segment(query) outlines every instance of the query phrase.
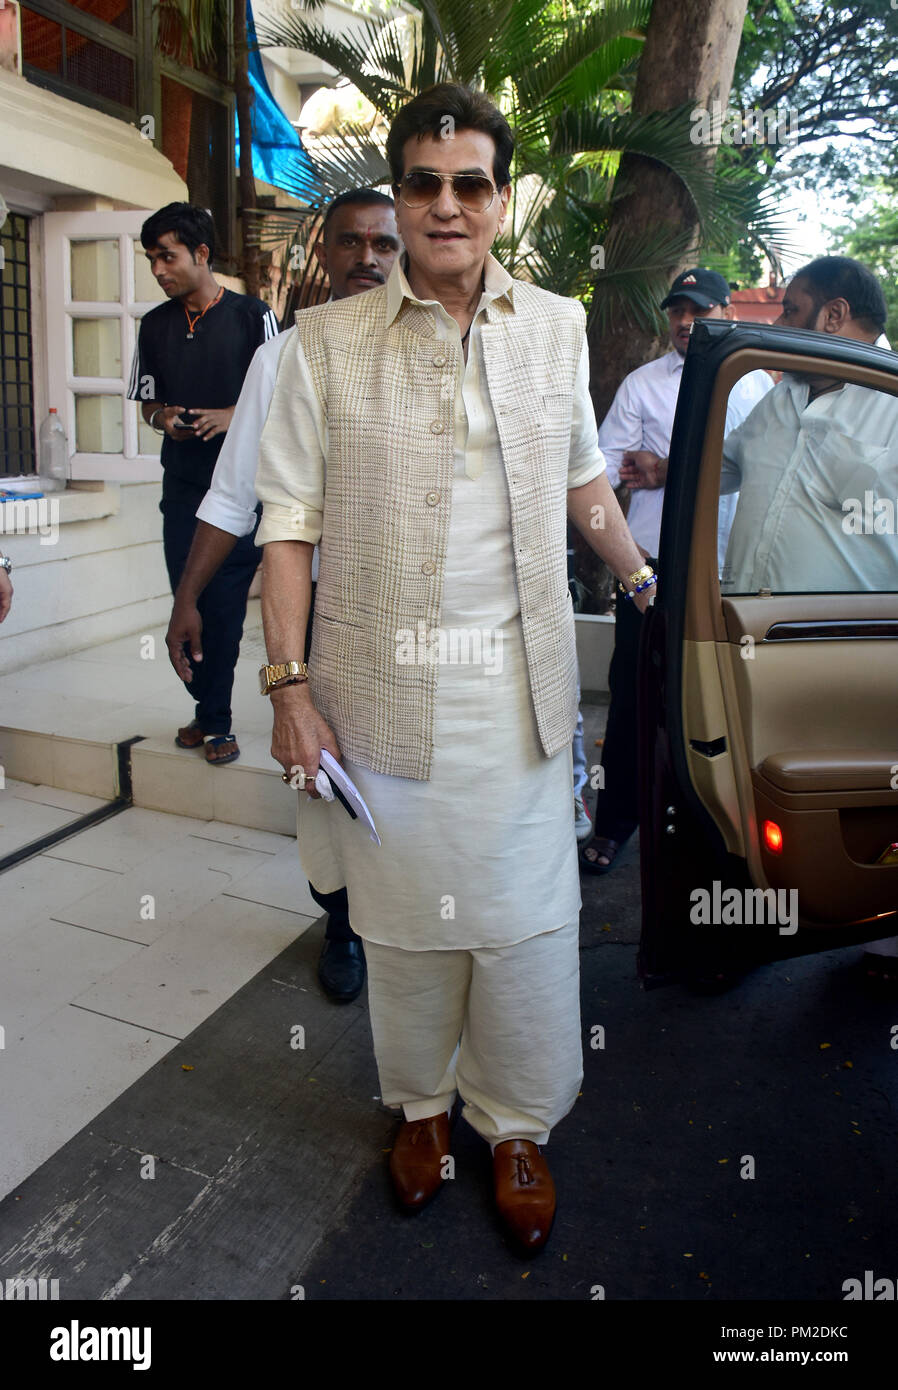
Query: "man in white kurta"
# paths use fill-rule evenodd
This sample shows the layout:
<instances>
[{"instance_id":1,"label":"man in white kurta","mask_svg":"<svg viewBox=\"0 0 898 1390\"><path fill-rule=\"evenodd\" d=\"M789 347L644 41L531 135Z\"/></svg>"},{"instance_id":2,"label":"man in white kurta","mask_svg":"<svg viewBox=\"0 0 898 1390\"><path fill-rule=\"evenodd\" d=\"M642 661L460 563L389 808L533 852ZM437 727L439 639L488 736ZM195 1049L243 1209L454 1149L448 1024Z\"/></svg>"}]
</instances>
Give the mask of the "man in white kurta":
<instances>
[{"instance_id":1,"label":"man in white kurta","mask_svg":"<svg viewBox=\"0 0 898 1390\"><path fill-rule=\"evenodd\" d=\"M582 1076L578 971L579 884L571 802L571 748L546 759L537 736L527 672L514 565L508 491L482 356L483 309L493 300L514 293L512 278L489 256L481 301L471 328L468 355L453 383L455 441L449 541L444 575L440 643L435 632L397 632L397 660L439 664L432 769L427 782L378 774L343 755L345 767L362 792L383 840L379 848L339 804L300 798L299 846L303 869L324 889L346 881L353 926L365 941L373 1032L384 1100L413 1120L451 1107L458 1087L465 1102L464 1116L493 1147L512 1136L542 1144L576 1098ZM319 541L328 424L300 347L291 405L301 454L275 448L265 432L256 489L264 508L257 543L283 539ZM567 486L579 487L604 471L588 389L588 359L584 342L575 389ZM388 323L407 301L431 313L438 341L460 340L457 322L435 301L416 301L398 261L387 284Z\"/></svg>"},{"instance_id":2,"label":"man in white kurta","mask_svg":"<svg viewBox=\"0 0 898 1390\"><path fill-rule=\"evenodd\" d=\"M568 516L613 570L641 612L650 604L655 575L643 562L605 477L587 393L584 306L505 275L489 253L508 213L513 136L502 113L481 91L443 82L407 102L391 125L386 146L405 257L384 288L298 316L296 350L284 355L262 443L257 488L264 505L263 618L270 664L262 680L275 708L272 754L285 770L302 763L303 785L313 782L324 750L342 758L361 786L384 841L376 852L337 806L312 809L332 845L369 958L369 1003L384 1098L406 1111L389 1157L394 1194L405 1211L418 1211L441 1190L450 1142L449 1110L457 1087L472 1125L493 1145L493 1196L507 1234L527 1255L545 1246L555 1214L554 1183L538 1144L574 1103L582 1068L578 1015L577 882L569 749L577 715L576 635L567 578ZM320 534L321 556L309 669L295 659L305 634L312 546ZM303 807L303 855L314 851Z\"/></svg>"},{"instance_id":3,"label":"man in white kurta","mask_svg":"<svg viewBox=\"0 0 898 1390\"><path fill-rule=\"evenodd\" d=\"M614 488L623 482L632 490L627 518L631 534L650 561L659 554L668 454L689 336L695 318L732 318L728 283L722 276L701 266L678 275L661 306L668 314L671 351L635 369L624 378L599 429L598 443L606 459L608 480ZM639 826L637 746L637 675L641 620L629 605L617 604L615 614L615 644L609 676L611 698L602 753L602 777L595 810L594 840L584 847L581 863L586 873L610 872L620 851ZM749 372L733 386L727 403L726 431L744 419L774 383L766 371ZM722 564L737 498L730 496L720 499L717 553Z\"/></svg>"}]
</instances>

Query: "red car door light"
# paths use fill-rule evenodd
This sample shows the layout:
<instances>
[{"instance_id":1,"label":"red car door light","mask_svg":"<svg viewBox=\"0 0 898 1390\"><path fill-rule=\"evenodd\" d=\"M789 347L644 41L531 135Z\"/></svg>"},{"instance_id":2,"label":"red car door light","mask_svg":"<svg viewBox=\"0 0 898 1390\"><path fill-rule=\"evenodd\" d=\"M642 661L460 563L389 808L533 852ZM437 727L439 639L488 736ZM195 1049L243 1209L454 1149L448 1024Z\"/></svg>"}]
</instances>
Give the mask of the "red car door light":
<instances>
[{"instance_id":1,"label":"red car door light","mask_svg":"<svg viewBox=\"0 0 898 1390\"><path fill-rule=\"evenodd\" d=\"M774 853L781 853L783 848L783 835L780 826L771 820L765 820L762 827L764 840L767 849Z\"/></svg>"}]
</instances>

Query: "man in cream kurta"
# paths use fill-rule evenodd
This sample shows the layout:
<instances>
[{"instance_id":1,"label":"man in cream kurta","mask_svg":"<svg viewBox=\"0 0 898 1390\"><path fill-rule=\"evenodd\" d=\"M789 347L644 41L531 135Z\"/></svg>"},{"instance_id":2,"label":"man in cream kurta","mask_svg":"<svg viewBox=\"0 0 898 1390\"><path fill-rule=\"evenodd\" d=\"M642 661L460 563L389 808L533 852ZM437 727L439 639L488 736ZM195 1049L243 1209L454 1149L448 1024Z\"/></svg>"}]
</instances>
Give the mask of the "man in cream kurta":
<instances>
[{"instance_id":1,"label":"man in cream kurta","mask_svg":"<svg viewBox=\"0 0 898 1390\"><path fill-rule=\"evenodd\" d=\"M459 351L440 385L454 421L451 508L439 631L416 624L396 632L396 659L424 669L439 665L430 778L385 776L344 754L345 765L368 803L383 842L379 849L338 804L300 800L299 841L303 867L318 882L347 882L353 924L366 943L372 1023L385 1103L403 1106L407 1120L435 1113L435 1103L450 1108L458 1085L466 1102L465 1116L493 1146L512 1136L545 1143L551 1128L572 1106L581 1080L577 922L580 900L571 800L570 728L563 749L546 758L537 733L529 684L514 563L508 489L483 359L482 333L488 306L502 299L510 309L520 288L490 256L465 364ZM326 410L298 337L289 375L283 363L262 445L256 487L264 506L258 544L289 538L322 543L321 578L325 577L329 553L322 523L330 430ZM603 471L590 399L585 339L571 365L571 420L567 486L580 486ZM416 301L398 261L383 292L386 328L414 307L426 312L434 343L460 346L459 327L438 303ZM455 1057L464 1019L457 1010L470 989L478 1005ZM318 602L315 630L330 617ZM431 489L422 499L426 508L441 500Z\"/></svg>"}]
</instances>

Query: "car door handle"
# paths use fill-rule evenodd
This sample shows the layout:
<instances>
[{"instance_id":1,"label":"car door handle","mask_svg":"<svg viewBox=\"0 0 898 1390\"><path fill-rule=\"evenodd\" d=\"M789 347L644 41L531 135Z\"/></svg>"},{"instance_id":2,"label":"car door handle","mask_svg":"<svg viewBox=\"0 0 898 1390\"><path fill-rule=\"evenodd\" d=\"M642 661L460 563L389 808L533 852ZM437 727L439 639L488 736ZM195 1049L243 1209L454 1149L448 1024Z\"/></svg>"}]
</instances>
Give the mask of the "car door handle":
<instances>
[{"instance_id":1,"label":"car door handle","mask_svg":"<svg viewBox=\"0 0 898 1390\"><path fill-rule=\"evenodd\" d=\"M868 639L873 638L898 639L898 619L831 619L827 620L786 621L773 624L766 632L764 641L826 640L838 640L848 638Z\"/></svg>"}]
</instances>

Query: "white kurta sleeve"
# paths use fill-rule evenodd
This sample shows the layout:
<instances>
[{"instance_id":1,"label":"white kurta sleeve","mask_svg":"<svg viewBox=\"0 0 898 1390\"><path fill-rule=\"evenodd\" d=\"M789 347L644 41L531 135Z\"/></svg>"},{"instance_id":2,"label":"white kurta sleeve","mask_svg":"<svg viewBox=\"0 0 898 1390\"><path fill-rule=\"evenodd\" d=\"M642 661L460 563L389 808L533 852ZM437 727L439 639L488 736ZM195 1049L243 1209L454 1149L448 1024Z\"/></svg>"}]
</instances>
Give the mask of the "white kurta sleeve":
<instances>
[{"instance_id":1,"label":"white kurta sleeve","mask_svg":"<svg viewBox=\"0 0 898 1390\"><path fill-rule=\"evenodd\" d=\"M271 346L264 344L256 351L246 375L225 440L214 470L209 490L197 510L197 517L209 524L239 537L252 532L256 516L255 478L258 462L259 443L270 405L275 384L278 354L274 349L278 345L275 340Z\"/></svg>"},{"instance_id":2,"label":"white kurta sleeve","mask_svg":"<svg viewBox=\"0 0 898 1390\"><path fill-rule=\"evenodd\" d=\"M595 415L589 390L589 358L587 341L584 337L574 385L571 438L567 488L575 488L585 485L604 471L606 464L605 458L598 446Z\"/></svg>"},{"instance_id":3,"label":"white kurta sleeve","mask_svg":"<svg viewBox=\"0 0 898 1390\"><path fill-rule=\"evenodd\" d=\"M259 450L259 463L254 489L263 506L263 515L256 537L256 545L283 540L297 540L318 544L322 531L327 447L326 413L316 391L298 334L284 352Z\"/></svg>"}]
</instances>

